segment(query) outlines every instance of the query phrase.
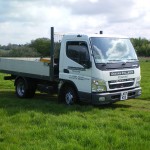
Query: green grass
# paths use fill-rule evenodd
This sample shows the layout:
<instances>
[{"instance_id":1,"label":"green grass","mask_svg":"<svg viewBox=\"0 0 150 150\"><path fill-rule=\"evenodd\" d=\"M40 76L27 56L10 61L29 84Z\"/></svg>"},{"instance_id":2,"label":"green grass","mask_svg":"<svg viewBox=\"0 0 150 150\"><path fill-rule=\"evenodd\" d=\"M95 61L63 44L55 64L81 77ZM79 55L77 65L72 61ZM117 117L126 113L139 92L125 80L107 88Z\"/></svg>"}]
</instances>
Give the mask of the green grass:
<instances>
[{"instance_id":1,"label":"green grass","mask_svg":"<svg viewBox=\"0 0 150 150\"><path fill-rule=\"evenodd\" d=\"M142 91L143 89L142 93L142 96L139 98L141 99L150 101L150 61L146 60L147 61L141 62L141 76L142 76L141 81Z\"/></svg>"},{"instance_id":2,"label":"green grass","mask_svg":"<svg viewBox=\"0 0 150 150\"><path fill-rule=\"evenodd\" d=\"M96 150L148 150L150 143L150 87L150 62L141 62L142 77L142 81L141 83L143 92L142 96L136 99L125 101L121 101L114 104L110 106L106 106L96 107L89 105L81 105L67 106L63 104L57 104L57 97L44 94L37 93L34 99L19 99L15 97L13 82L9 81L4 81L2 73L0 76L0 150L48 150L46 149L54 150L58 149L65 150Z\"/></svg>"}]
</instances>

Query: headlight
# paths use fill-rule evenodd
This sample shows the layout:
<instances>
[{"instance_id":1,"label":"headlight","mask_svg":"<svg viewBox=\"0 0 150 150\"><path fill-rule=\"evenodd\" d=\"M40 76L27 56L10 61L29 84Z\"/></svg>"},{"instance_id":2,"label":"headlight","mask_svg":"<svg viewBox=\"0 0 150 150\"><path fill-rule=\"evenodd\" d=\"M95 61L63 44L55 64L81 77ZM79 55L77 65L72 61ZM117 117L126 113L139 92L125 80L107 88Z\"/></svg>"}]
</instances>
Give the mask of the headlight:
<instances>
[{"instance_id":1,"label":"headlight","mask_svg":"<svg viewBox=\"0 0 150 150\"><path fill-rule=\"evenodd\" d=\"M102 92L106 91L106 84L104 80L96 79L92 79L92 92Z\"/></svg>"},{"instance_id":2,"label":"headlight","mask_svg":"<svg viewBox=\"0 0 150 150\"><path fill-rule=\"evenodd\" d=\"M136 78L136 82L135 86L138 87L140 86L141 77L138 77Z\"/></svg>"}]
</instances>

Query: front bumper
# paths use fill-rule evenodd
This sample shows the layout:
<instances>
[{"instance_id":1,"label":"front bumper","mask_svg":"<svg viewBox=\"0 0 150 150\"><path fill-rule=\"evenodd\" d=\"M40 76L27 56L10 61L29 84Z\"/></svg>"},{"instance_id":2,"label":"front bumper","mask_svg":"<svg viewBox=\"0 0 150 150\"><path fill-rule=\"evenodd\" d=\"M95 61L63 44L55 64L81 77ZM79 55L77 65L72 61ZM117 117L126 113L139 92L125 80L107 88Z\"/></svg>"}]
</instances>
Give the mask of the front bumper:
<instances>
[{"instance_id":1,"label":"front bumper","mask_svg":"<svg viewBox=\"0 0 150 150\"><path fill-rule=\"evenodd\" d=\"M115 101L120 101L121 99L121 94L122 92L126 92L128 93L127 97L129 97L126 99L129 99L137 97L141 95L141 87L138 87L133 89L127 90L114 92L98 93L92 93L92 104L96 105L103 104L107 104L117 102Z\"/></svg>"}]
</instances>

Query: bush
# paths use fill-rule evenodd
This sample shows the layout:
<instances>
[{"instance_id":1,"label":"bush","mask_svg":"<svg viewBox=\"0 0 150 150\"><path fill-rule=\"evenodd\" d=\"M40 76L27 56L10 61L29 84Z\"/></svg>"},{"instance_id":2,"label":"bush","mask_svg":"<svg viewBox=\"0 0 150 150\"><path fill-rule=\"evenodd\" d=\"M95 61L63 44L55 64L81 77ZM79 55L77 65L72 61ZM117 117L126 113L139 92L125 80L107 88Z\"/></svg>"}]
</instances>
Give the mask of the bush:
<instances>
[{"instance_id":1,"label":"bush","mask_svg":"<svg viewBox=\"0 0 150 150\"><path fill-rule=\"evenodd\" d=\"M139 56L150 57L150 41L144 38L132 38L131 41L134 47L135 48L138 55Z\"/></svg>"},{"instance_id":2,"label":"bush","mask_svg":"<svg viewBox=\"0 0 150 150\"><path fill-rule=\"evenodd\" d=\"M41 56L40 53L39 53L34 49L26 46L22 46L20 47L16 47L15 49L3 52L0 53L0 56L3 57L40 57Z\"/></svg>"},{"instance_id":3,"label":"bush","mask_svg":"<svg viewBox=\"0 0 150 150\"><path fill-rule=\"evenodd\" d=\"M4 50L0 50L0 57L2 57L7 56L9 51Z\"/></svg>"}]
</instances>

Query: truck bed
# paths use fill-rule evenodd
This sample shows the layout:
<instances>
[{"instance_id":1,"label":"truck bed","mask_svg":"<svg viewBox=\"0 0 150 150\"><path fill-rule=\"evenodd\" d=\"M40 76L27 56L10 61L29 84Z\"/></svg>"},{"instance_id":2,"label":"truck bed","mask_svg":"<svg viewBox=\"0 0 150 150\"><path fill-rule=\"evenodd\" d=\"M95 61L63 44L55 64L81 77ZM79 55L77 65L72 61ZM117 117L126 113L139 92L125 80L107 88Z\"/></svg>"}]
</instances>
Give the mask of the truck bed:
<instances>
[{"instance_id":1,"label":"truck bed","mask_svg":"<svg viewBox=\"0 0 150 150\"><path fill-rule=\"evenodd\" d=\"M40 79L50 80L50 70L49 66L50 62L50 59L38 58L12 58L4 57L0 57L0 72L6 73L14 75L19 75L27 77L32 77Z\"/></svg>"}]
</instances>

